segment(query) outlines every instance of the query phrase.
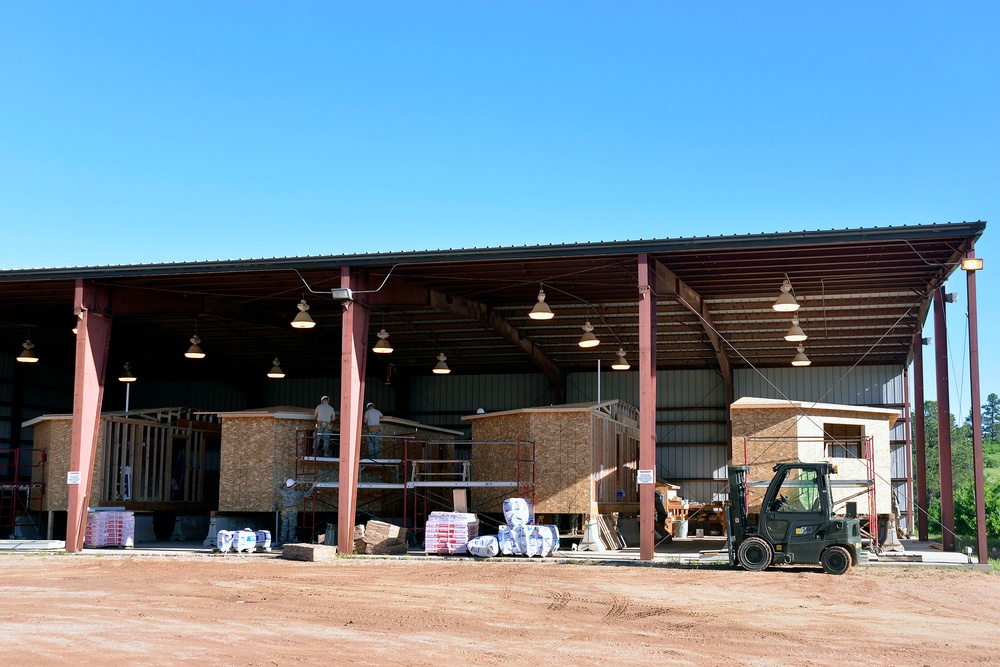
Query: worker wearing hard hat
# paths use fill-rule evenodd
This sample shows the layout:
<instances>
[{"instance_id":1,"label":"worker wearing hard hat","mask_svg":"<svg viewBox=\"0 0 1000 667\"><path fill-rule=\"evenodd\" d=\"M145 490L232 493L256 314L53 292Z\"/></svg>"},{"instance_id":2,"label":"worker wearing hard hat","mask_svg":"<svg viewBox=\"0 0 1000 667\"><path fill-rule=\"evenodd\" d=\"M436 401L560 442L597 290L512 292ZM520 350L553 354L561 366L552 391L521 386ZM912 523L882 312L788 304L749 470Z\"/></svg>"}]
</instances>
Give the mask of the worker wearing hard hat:
<instances>
[{"instance_id":1,"label":"worker wearing hard hat","mask_svg":"<svg viewBox=\"0 0 1000 667\"><path fill-rule=\"evenodd\" d=\"M297 521L300 501L314 492L316 488L316 483L312 484L308 490L304 491L295 489L298 485L294 479L289 478L279 487L280 503L280 525L279 544L297 541Z\"/></svg>"},{"instance_id":2,"label":"worker wearing hard hat","mask_svg":"<svg viewBox=\"0 0 1000 667\"><path fill-rule=\"evenodd\" d=\"M333 430L333 423L337 418L335 409L330 405L328 396L325 395L321 397L321 401L314 411L314 417L316 421L316 443L314 443L314 455L318 453L316 450L320 444L322 447L322 456L327 457L332 457L331 446L331 434Z\"/></svg>"},{"instance_id":3,"label":"worker wearing hard hat","mask_svg":"<svg viewBox=\"0 0 1000 667\"><path fill-rule=\"evenodd\" d=\"M374 459L380 457L381 453L380 441L381 439L381 428L380 424L383 414L375 407L373 403L369 402L366 406L366 410L363 415L363 422L366 427L367 433L366 437L368 446L368 456Z\"/></svg>"}]
</instances>

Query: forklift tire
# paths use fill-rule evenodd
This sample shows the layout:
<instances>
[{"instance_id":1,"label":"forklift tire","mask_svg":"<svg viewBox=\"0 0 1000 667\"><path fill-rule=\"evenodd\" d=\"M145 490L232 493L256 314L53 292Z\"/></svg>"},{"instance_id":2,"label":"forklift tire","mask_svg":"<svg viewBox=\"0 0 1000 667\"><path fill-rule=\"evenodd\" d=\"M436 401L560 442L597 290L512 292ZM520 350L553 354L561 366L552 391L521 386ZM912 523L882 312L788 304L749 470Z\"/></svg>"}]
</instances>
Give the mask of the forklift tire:
<instances>
[{"instance_id":1,"label":"forklift tire","mask_svg":"<svg viewBox=\"0 0 1000 667\"><path fill-rule=\"evenodd\" d=\"M767 568L772 562L772 554L770 545L764 539L755 536L746 538L740 545L738 551L738 559L743 568L749 571L761 571Z\"/></svg>"},{"instance_id":2,"label":"forklift tire","mask_svg":"<svg viewBox=\"0 0 1000 667\"><path fill-rule=\"evenodd\" d=\"M850 554L844 547L838 546L831 546L826 549L821 556L821 564L824 570L828 574L841 575L845 573L850 569L852 561Z\"/></svg>"}]
</instances>

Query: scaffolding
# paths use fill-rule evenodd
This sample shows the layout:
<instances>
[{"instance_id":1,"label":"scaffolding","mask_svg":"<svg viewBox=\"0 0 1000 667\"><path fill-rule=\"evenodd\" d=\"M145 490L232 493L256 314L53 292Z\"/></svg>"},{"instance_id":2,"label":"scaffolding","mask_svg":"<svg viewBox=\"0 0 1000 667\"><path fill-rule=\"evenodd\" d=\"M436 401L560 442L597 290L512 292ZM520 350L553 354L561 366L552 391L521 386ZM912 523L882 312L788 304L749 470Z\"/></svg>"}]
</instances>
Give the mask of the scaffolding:
<instances>
[{"instance_id":1,"label":"scaffolding","mask_svg":"<svg viewBox=\"0 0 1000 667\"><path fill-rule=\"evenodd\" d=\"M425 521L431 511L453 509L456 496L444 492L477 489L495 489L497 494L468 507L470 512L504 497L527 497L534 503L535 475L535 444L529 441L493 442L419 440L415 433L390 436L371 434L362 437L368 455L359 460L357 512L379 519L401 517L412 537L414 546L419 544ZM296 432L295 480L302 483L316 486L316 491L306 498L301 529L312 541L318 533L317 516L327 509L335 514L337 506L322 499L319 491L339 489L339 457L320 457L315 429L303 429ZM512 479L486 475L476 469L471 458L471 447L513 445L514 455L505 461ZM339 438L331 433L332 443L339 452Z\"/></svg>"},{"instance_id":2,"label":"scaffolding","mask_svg":"<svg viewBox=\"0 0 1000 667\"><path fill-rule=\"evenodd\" d=\"M44 473L47 452L30 448L0 448L0 539L21 539L27 537L24 533L26 529L34 534L33 539L41 539L41 514L42 501L45 492Z\"/></svg>"}]
</instances>

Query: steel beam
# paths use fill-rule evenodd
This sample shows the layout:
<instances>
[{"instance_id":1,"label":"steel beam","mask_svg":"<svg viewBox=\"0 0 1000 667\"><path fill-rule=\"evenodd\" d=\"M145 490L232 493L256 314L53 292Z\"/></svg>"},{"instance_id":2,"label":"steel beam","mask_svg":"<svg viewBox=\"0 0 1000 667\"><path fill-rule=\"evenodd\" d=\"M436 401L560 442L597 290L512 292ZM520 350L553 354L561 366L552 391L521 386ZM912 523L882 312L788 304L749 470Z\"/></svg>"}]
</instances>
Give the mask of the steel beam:
<instances>
[{"instance_id":1,"label":"steel beam","mask_svg":"<svg viewBox=\"0 0 1000 667\"><path fill-rule=\"evenodd\" d=\"M985 495L985 481L981 410L978 340L978 316L976 282L976 271L970 269L967 273L968 322L969 330L970 370L972 416L973 460L976 510L977 544L979 564L988 564ZM966 258L975 258L973 239L970 238Z\"/></svg>"},{"instance_id":2,"label":"steel beam","mask_svg":"<svg viewBox=\"0 0 1000 667\"><path fill-rule=\"evenodd\" d=\"M79 484L69 484L66 536L66 550L72 554L82 550L83 546L95 459L112 319L110 311L110 299L108 287L77 278L74 295L74 308L79 318L76 351L70 469L71 473L79 473Z\"/></svg>"},{"instance_id":3,"label":"steel beam","mask_svg":"<svg viewBox=\"0 0 1000 667\"><path fill-rule=\"evenodd\" d=\"M915 508L918 530L918 540L923 541L929 541L928 523L929 495L927 485L927 474L925 424L924 373L922 332L918 329L913 335L912 351L914 371L914 426L913 431L916 480Z\"/></svg>"},{"instance_id":4,"label":"steel beam","mask_svg":"<svg viewBox=\"0 0 1000 667\"><path fill-rule=\"evenodd\" d=\"M939 451L942 530L943 551L956 551L952 451L947 338L946 311L943 287L936 287L934 296L936 368L936 388L937 392Z\"/></svg>"},{"instance_id":5,"label":"steel beam","mask_svg":"<svg viewBox=\"0 0 1000 667\"><path fill-rule=\"evenodd\" d=\"M340 553L353 554L353 533L357 503L357 489L361 443L361 427L364 397L369 313L368 305L358 300L345 302L342 318L341 389L338 512L338 548ZM352 275L350 267L343 267L341 271L341 287L350 289L356 293L361 289L358 276Z\"/></svg>"},{"instance_id":6,"label":"steel beam","mask_svg":"<svg viewBox=\"0 0 1000 667\"><path fill-rule=\"evenodd\" d=\"M655 482L656 458L656 289L655 260L646 253L638 254L639 326L639 417L640 423L639 470L653 470ZM652 561L654 556L655 483L639 485L640 523L640 559Z\"/></svg>"}]
</instances>

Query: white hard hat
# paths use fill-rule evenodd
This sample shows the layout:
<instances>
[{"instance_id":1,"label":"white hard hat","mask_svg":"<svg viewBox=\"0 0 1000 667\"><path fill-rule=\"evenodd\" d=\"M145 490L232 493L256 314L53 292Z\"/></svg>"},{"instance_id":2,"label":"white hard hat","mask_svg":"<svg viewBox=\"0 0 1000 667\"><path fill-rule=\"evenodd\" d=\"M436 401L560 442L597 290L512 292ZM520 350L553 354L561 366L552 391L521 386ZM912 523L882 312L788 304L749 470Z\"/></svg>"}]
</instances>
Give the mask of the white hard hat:
<instances>
[{"instance_id":1,"label":"white hard hat","mask_svg":"<svg viewBox=\"0 0 1000 667\"><path fill-rule=\"evenodd\" d=\"M485 412L486 411L482 408L478 408L476 412L476 414L484 414Z\"/></svg>"},{"instance_id":2,"label":"white hard hat","mask_svg":"<svg viewBox=\"0 0 1000 667\"><path fill-rule=\"evenodd\" d=\"M374 407L374 403L370 402L368 403L367 403L366 407Z\"/></svg>"},{"instance_id":3,"label":"white hard hat","mask_svg":"<svg viewBox=\"0 0 1000 667\"><path fill-rule=\"evenodd\" d=\"M329 400L329 397L325 395L320 398L321 402L325 400Z\"/></svg>"},{"instance_id":4,"label":"white hard hat","mask_svg":"<svg viewBox=\"0 0 1000 667\"><path fill-rule=\"evenodd\" d=\"M295 485L295 480L292 478L288 478L286 481L286 485L287 487L291 487Z\"/></svg>"}]
</instances>

